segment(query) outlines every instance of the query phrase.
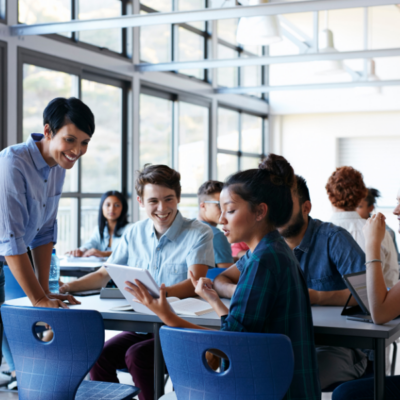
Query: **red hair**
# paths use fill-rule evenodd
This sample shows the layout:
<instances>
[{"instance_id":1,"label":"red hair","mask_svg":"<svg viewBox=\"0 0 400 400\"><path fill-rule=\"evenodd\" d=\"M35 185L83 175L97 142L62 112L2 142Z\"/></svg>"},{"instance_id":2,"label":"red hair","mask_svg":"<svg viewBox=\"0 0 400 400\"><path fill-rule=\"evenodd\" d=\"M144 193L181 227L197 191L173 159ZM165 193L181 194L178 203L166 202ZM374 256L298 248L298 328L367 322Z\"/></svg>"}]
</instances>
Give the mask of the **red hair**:
<instances>
[{"instance_id":1,"label":"red hair","mask_svg":"<svg viewBox=\"0 0 400 400\"><path fill-rule=\"evenodd\" d=\"M348 211L353 211L366 196L368 192L363 180L363 177L361 173L353 168L348 166L344 166L336 169L336 170L329 178L325 188L326 188L329 199L334 207Z\"/></svg>"}]
</instances>

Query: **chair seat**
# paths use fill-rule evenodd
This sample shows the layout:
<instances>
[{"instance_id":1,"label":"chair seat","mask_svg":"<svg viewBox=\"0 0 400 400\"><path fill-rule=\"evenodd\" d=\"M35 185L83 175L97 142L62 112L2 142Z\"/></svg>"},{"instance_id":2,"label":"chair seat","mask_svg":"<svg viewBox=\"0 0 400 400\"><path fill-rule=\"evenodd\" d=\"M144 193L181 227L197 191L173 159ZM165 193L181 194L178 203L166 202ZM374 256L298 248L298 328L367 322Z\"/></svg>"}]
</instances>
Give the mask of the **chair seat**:
<instances>
[{"instance_id":1,"label":"chair seat","mask_svg":"<svg viewBox=\"0 0 400 400\"><path fill-rule=\"evenodd\" d=\"M176 393L177 392L171 392L169 393L168 393L159 398L159 400L177 400Z\"/></svg>"},{"instance_id":2,"label":"chair seat","mask_svg":"<svg viewBox=\"0 0 400 400\"><path fill-rule=\"evenodd\" d=\"M120 384L116 383L100 382L96 381L88 381L84 380L79 387L75 396L75 400L99 400L103 399L112 400L130 400L141 391L139 388L133 386Z\"/></svg>"}]
</instances>

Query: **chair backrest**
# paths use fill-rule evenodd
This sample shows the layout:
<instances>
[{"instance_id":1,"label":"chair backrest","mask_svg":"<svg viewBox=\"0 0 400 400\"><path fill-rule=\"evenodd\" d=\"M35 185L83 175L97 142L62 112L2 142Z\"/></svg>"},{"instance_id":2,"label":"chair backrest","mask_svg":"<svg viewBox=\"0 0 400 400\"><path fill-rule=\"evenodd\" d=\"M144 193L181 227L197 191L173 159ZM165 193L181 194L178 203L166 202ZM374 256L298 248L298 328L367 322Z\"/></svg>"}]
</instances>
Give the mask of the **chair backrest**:
<instances>
[{"instance_id":1,"label":"chair backrest","mask_svg":"<svg viewBox=\"0 0 400 400\"><path fill-rule=\"evenodd\" d=\"M169 374L171 378L178 400L193 399L228 399L232 400L255 399L281 400L286 393L292 381L294 366L293 348L289 339L286 335L197 330L166 327L162 327L160 333L162 349ZM214 372L208 365L205 359L205 352L210 349L217 349L225 353L229 359L229 366L227 370L221 373Z\"/></svg>"},{"instance_id":2,"label":"chair backrest","mask_svg":"<svg viewBox=\"0 0 400 400\"><path fill-rule=\"evenodd\" d=\"M15 363L20 400L35 399L73 400L80 384L100 355L104 344L104 326L101 314L97 311L85 310L56 309L2 305L1 311L4 327ZM50 325L54 333L53 339L49 342L45 343L38 338L34 330L36 322L44 322Z\"/></svg>"},{"instance_id":3,"label":"chair backrest","mask_svg":"<svg viewBox=\"0 0 400 400\"><path fill-rule=\"evenodd\" d=\"M221 273L225 271L228 268L209 268L207 272L206 277L212 280L214 280L216 276L217 276Z\"/></svg>"},{"instance_id":4,"label":"chair backrest","mask_svg":"<svg viewBox=\"0 0 400 400\"><path fill-rule=\"evenodd\" d=\"M5 278L5 299L6 301L11 300L22 297L25 297L26 295L16 279L15 278L10 269L8 265L4 265L3 267Z\"/></svg>"}]
</instances>

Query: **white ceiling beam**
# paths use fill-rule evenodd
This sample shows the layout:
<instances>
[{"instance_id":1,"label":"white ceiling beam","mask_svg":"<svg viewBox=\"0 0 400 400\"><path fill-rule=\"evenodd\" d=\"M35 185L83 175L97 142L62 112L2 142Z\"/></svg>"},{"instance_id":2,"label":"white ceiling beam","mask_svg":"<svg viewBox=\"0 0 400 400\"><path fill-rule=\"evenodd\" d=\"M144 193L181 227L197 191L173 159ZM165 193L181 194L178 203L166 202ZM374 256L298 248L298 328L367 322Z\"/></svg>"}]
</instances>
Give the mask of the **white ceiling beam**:
<instances>
[{"instance_id":1,"label":"white ceiling beam","mask_svg":"<svg viewBox=\"0 0 400 400\"><path fill-rule=\"evenodd\" d=\"M38 24L26 25L22 24L10 26L10 36L17 36L38 35L47 34L53 34L65 32L132 27L136 27L163 24L187 23L198 21L206 21L265 15L274 15L318 11L392 5L398 4L398 0L309 0L307 1L300 1L269 3L252 6L241 6L225 8L212 8L190 11L184 11L164 13L151 13L142 15L138 14L111 18L84 20L75 20L63 22Z\"/></svg>"},{"instance_id":2,"label":"white ceiling beam","mask_svg":"<svg viewBox=\"0 0 400 400\"><path fill-rule=\"evenodd\" d=\"M352 82L330 83L308 84L297 85L269 86L245 87L222 88L214 89L215 93L222 94L240 94L267 93L279 91L298 91L336 89L341 89L361 87L372 87L395 86L400 86L400 80L384 80L382 81L358 81Z\"/></svg>"},{"instance_id":3,"label":"white ceiling beam","mask_svg":"<svg viewBox=\"0 0 400 400\"><path fill-rule=\"evenodd\" d=\"M400 48L392 49L368 50L343 52L321 53L311 53L295 55L281 56L274 56L252 57L228 59L176 62L153 64L149 63L135 64L135 70L140 72L153 71L171 71L197 68L202 69L209 69L227 67L240 67L253 65L266 65L279 64L296 63L316 61L333 60L365 59L387 57L393 57L400 56Z\"/></svg>"}]
</instances>

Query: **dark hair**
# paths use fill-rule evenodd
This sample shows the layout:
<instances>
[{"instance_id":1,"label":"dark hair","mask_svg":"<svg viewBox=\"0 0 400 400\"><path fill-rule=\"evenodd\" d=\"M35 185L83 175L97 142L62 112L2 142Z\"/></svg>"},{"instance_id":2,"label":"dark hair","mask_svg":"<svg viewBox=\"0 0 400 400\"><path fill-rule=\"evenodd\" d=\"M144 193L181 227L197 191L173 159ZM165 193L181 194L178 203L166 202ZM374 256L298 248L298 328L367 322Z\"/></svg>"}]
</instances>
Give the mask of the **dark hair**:
<instances>
[{"instance_id":1,"label":"dark hair","mask_svg":"<svg viewBox=\"0 0 400 400\"><path fill-rule=\"evenodd\" d=\"M365 200L367 203L368 207L369 207L376 204L377 198L381 197L381 195L380 191L374 188L368 188L368 193L365 199Z\"/></svg>"},{"instance_id":2,"label":"dark hair","mask_svg":"<svg viewBox=\"0 0 400 400\"><path fill-rule=\"evenodd\" d=\"M223 182L218 181L214 180L209 180L202 184L198 190L197 194L200 202L204 200L205 197L216 193L221 193L222 190L224 185Z\"/></svg>"},{"instance_id":3,"label":"dark hair","mask_svg":"<svg viewBox=\"0 0 400 400\"><path fill-rule=\"evenodd\" d=\"M70 97L69 99L59 97L52 100L46 107L43 113L43 125L49 124L53 136L64 126L72 122L78 129L86 133L91 137L93 135L95 128L95 123L94 116L89 107L80 100L74 97Z\"/></svg>"},{"instance_id":4,"label":"dark hair","mask_svg":"<svg viewBox=\"0 0 400 400\"><path fill-rule=\"evenodd\" d=\"M275 228L285 225L291 218L293 208L293 204L291 190L294 185L295 179L293 169L284 157L273 154L269 154L265 160L259 165L259 169L252 169L237 173L228 178L224 186L244 200L248 202L253 211L260 203L266 203L268 206L267 222Z\"/></svg>"},{"instance_id":5,"label":"dark hair","mask_svg":"<svg viewBox=\"0 0 400 400\"><path fill-rule=\"evenodd\" d=\"M144 186L147 184L154 184L162 186L174 190L178 199L179 199L181 194L180 173L169 167L165 165L154 165L146 164L141 171L137 171L138 175L135 183L135 187L137 194L140 198L143 198Z\"/></svg>"},{"instance_id":6,"label":"dark hair","mask_svg":"<svg viewBox=\"0 0 400 400\"><path fill-rule=\"evenodd\" d=\"M306 202L304 201L311 201L308 187L306 181L302 176L296 175L297 188L296 189L297 195L299 199L300 206Z\"/></svg>"},{"instance_id":7,"label":"dark hair","mask_svg":"<svg viewBox=\"0 0 400 400\"><path fill-rule=\"evenodd\" d=\"M99 210L98 221L99 231L101 239L103 240L104 234L104 229L107 223L107 219L104 217L102 209L104 203L107 198L111 196L114 196L118 198L122 205L122 211L117 221L114 233L115 237L121 237L118 234L118 230L128 224L127 214L128 210L128 205L126 200L124 196L118 191L107 191L101 197Z\"/></svg>"},{"instance_id":8,"label":"dark hair","mask_svg":"<svg viewBox=\"0 0 400 400\"><path fill-rule=\"evenodd\" d=\"M353 211L367 195L367 189L364 183L362 174L360 172L349 166L342 166L344 167L337 168L335 172L330 176L326 185L327 194L333 206L346 211Z\"/></svg>"}]
</instances>

